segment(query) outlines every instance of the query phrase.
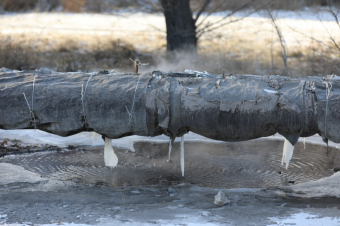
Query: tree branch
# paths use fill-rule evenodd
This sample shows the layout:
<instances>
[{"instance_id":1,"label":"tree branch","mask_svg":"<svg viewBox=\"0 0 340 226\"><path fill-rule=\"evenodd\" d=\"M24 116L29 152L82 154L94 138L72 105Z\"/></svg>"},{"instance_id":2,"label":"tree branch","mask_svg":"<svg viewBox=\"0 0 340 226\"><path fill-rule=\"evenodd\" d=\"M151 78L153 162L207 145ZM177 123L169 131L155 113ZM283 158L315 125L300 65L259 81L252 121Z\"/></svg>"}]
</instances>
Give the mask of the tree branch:
<instances>
[{"instance_id":1,"label":"tree branch","mask_svg":"<svg viewBox=\"0 0 340 226\"><path fill-rule=\"evenodd\" d=\"M196 32L200 32L204 30L208 30L210 31L214 29L209 29L213 26L220 23L226 19L230 17L236 13L237 12L244 9L256 0L251 0L247 2L241 6L231 12L219 20L213 23L209 24L208 24L201 29L200 29ZM201 22L198 26L202 24ZM225 25L230 23L227 23L223 25ZM238 20L237 20L235 21L240 21ZM244 18L243 16L242 18ZM218 27L220 27L219 25Z\"/></svg>"},{"instance_id":2,"label":"tree branch","mask_svg":"<svg viewBox=\"0 0 340 226\"><path fill-rule=\"evenodd\" d=\"M288 59L287 48L285 40L279 27L276 22L276 20L273 16L269 8L267 8L268 14L270 17L272 23L275 29L280 40L281 47L282 51L282 57L284 64L285 68L285 72L286 76L288 74L288 70L287 59Z\"/></svg>"},{"instance_id":3,"label":"tree branch","mask_svg":"<svg viewBox=\"0 0 340 226\"><path fill-rule=\"evenodd\" d=\"M197 14L195 20L194 18L195 24L196 22L201 15L205 10L209 4L210 4L211 0L205 0L202 6L199 10Z\"/></svg>"}]
</instances>

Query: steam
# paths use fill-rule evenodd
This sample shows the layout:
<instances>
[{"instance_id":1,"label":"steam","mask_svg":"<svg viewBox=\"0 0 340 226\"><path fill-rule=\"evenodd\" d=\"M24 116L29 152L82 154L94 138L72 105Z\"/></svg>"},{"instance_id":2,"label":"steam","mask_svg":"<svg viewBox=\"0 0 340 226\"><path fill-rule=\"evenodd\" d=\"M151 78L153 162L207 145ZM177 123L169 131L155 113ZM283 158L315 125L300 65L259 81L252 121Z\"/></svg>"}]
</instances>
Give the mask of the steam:
<instances>
[{"instance_id":1,"label":"steam","mask_svg":"<svg viewBox=\"0 0 340 226\"><path fill-rule=\"evenodd\" d=\"M198 59L198 54L193 53L184 49L179 51L174 52L169 55L163 55L162 57L161 53L156 53L153 58L153 63L152 65L141 68L140 67L140 72L143 73L159 70L161 69L162 71L166 72L177 71L175 72L184 71L187 69L193 69L201 71L205 71L204 66L201 61L200 63Z\"/></svg>"}]
</instances>

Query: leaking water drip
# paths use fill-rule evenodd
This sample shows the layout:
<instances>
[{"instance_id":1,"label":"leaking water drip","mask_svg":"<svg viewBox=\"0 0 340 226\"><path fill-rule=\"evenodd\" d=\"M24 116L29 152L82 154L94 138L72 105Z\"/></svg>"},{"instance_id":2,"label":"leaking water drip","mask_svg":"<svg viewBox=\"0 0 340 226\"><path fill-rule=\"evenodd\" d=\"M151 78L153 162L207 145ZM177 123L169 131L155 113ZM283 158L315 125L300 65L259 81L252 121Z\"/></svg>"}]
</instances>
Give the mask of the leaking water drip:
<instances>
[{"instance_id":1,"label":"leaking water drip","mask_svg":"<svg viewBox=\"0 0 340 226\"><path fill-rule=\"evenodd\" d=\"M105 137L104 155L104 161L106 166L112 167L116 167L118 163L118 159L116 155L113 150L112 145L112 139Z\"/></svg>"},{"instance_id":2,"label":"leaking water drip","mask_svg":"<svg viewBox=\"0 0 340 226\"><path fill-rule=\"evenodd\" d=\"M303 140L304 150L306 149L306 138L304 136Z\"/></svg>"},{"instance_id":3,"label":"leaking water drip","mask_svg":"<svg viewBox=\"0 0 340 226\"><path fill-rule=\"evenodd\" d=\"M282 160L281 164L283 165L285 162L286 166L286 169L288 169L289 163L292 157L294 149L294 145L292 145L286 138L285 140L283 150Z\"/></svg>"}]
</instances>

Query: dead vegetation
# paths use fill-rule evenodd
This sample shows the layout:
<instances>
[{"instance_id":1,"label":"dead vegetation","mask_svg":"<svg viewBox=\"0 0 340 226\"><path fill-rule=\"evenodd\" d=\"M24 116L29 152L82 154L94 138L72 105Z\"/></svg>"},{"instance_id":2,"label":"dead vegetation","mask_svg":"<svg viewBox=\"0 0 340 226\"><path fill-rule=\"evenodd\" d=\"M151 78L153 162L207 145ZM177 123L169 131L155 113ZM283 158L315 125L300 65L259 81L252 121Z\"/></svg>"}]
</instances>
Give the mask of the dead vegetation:
<instances>
[{"instance_id":1,"label":"dead vegetation","mask_svg":"<svg viewBox=\"0 0 340 226\"><path fill-rule=\"evenodd\" d=\"M70 72L83 71L87 72L92 70L101 69L113 69L118 68L123 69L131 65L129 58L139 58L149 62L152 58L145 56L135 51L134 47L119 40L106 39L105 41L99 40L96 42L87 43L78 39L70 39L66 37L60 39L56 42L48 39L32 39L23 35L19 38L14 39L0 34L0 65L3 67L19 70L34 70L44 68L49 68L56 71L64 72L68 71Z\"/></svg>"},{"instance_id":2,"label":"dead vegetation","mask_svg":"<svg viewBox=\"0 0 340 226\"><path fill-rule=\"evenodd\" d=\"M153 14L153 18L144 23L143 16L129 19L106 22L112 26L97 24L102 26L96 35L89 24L88 31L80 31L84 27L72 25L74 29L80 29L73 33L60 30L44 30L32 32L18 32L19 28L12 28L14 33L8 32L0 33L0 66L20 70L31 70L47 68L57 71L78 71L109 70L116 69L133 71L133 66L129 58L138 59L144 63L149 63L148 67L142 68L141 72L152 70L178 71L188 69L204 71L219 74L224 69L226 73L272 74L286 74L293 77L308 76L317 76L329 74L340 74L340 51L338 43L338 37L324 31L327 38L317 37L320 29L312 36L307 32L298 29L293 31L282 21L276 20L275 16L253 23L254 19L244 20L224 27L219 30L205 34L198 42L198 56L189 55L184 51L178 54L182 57L175 62L171 62L167 59L166 50L166 39L165 28L160 26L164 19ZM47 2L60 2L64 10L80 12L96 1L82 0L62 1L56 0ZM282 30L281 34L289 43L284 62L282 58L282 43L271 23L278 27ZM14 7L13 2L20 1L33 7L34 0L25 1L19 0L5 0L0 3L2 7ZM293 37L286 37L287 33L301 36L305 43L300 45L291 45ZM47 27L55 25L67 28L68 24L59 22L51 22L46 25L40 24ZM284 8L283 1L277 1L277 5L273 4L273 8ZM107 0L100 0L96 6L100 7L106 6ZM330 32L340 31L339 27L331 25ZM125 1L121 7L131 6L133 1ZM125 29L125 27L131 31L119 33L119 29ZM119 23L124 24L123 28L114 26ZM250 0L239 0L235 5ZM316 1L304 1L310 4L316 4ZM104 34L103 30L108 28L112 30ZM133 30L142 26L146 29ZM94 5L93 11L101 11L101 9L96 9ZM212 17L210 18L213 23L217 18ZM221 1L230 4L234 1ZM78 17L73 17L76 21L80 22ZM38 1L41 5L44 0ZM19 4L16 6L25 7ZM226 7L236 7L231 5ZM264 26L265 22L269 26Z\"/></svg>"},{"instance_id":3,"label":"dead vegetation","mask_svg":"<svg viewBox=\"0 0 340 226\"><path fill-rule=\"evenodd\" d=\"M165 48L158 50L142 52L136 50L133 45L115 39L105 38L89 41L78 39L61 38L57 41L52 41L48 39L30 39L23 35L15 40L5 35L0 35L0 66L18 70L32 70L46 68L61 72L90 71L103 69L108 70L115 69L133 71L133 66L129 58L138 59L142 62L146 62L150 65L142 69L143 71L154 70L163 70L182 71L186 69L191 69L220 74L224 68L226 73L264 74L285 74L285 66L282 60L281 47L279 42L273 42L271 37L257 42L239 39L232 40L221 37L219 39L203 40L199 42L198 54L197 58L184 52L180 53L181 59L177 62L168 62ZM329 74L340 74L340 53L336 48L332 48L311 40L309 46L296 48L288 54L289 76L297 77L306 76L317 76Z\"/></svg>"}]
</instances>

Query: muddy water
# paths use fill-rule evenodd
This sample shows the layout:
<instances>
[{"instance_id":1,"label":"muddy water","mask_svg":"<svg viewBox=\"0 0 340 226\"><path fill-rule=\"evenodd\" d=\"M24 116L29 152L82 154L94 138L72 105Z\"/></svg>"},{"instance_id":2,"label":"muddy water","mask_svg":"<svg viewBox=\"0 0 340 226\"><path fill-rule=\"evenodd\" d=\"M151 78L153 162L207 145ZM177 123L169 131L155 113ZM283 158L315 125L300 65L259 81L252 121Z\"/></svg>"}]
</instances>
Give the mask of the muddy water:
<instances>
[{"instance_id":1,"label":"muddy water","mask_svg":"<svg viewBox=\"0 0 340 226\"><path fill-rule=\"evenodd\" d=\"M16 156L9 156L0 160L0 162L6 162L22 166L26 169L40 174L44 177L86 183L119 186L140 185L161 184L168 185L177 184L182 182L194 184L205 187L222 188L238 188L243 187L256 188L280 185L290 182L295 184L319 179L333 174L332 168L340 166L340 150L331 147L327 152L326 147L307 143L305 151L302 143L298 143L295 147L293 158L287 171L281 164L283 141L275 140L257 140L251 141L232 143L185 142L185 178L181 177L179 153L179 143L174 144L170 163L168 160L168 144L142 141L134 143L135 153L125 149L115 149L120 164L114 170L104 166L103 151L99 149L89 148L85 150L72 150L60 152L47 152Z\"/></svg>"}]
</instances>

